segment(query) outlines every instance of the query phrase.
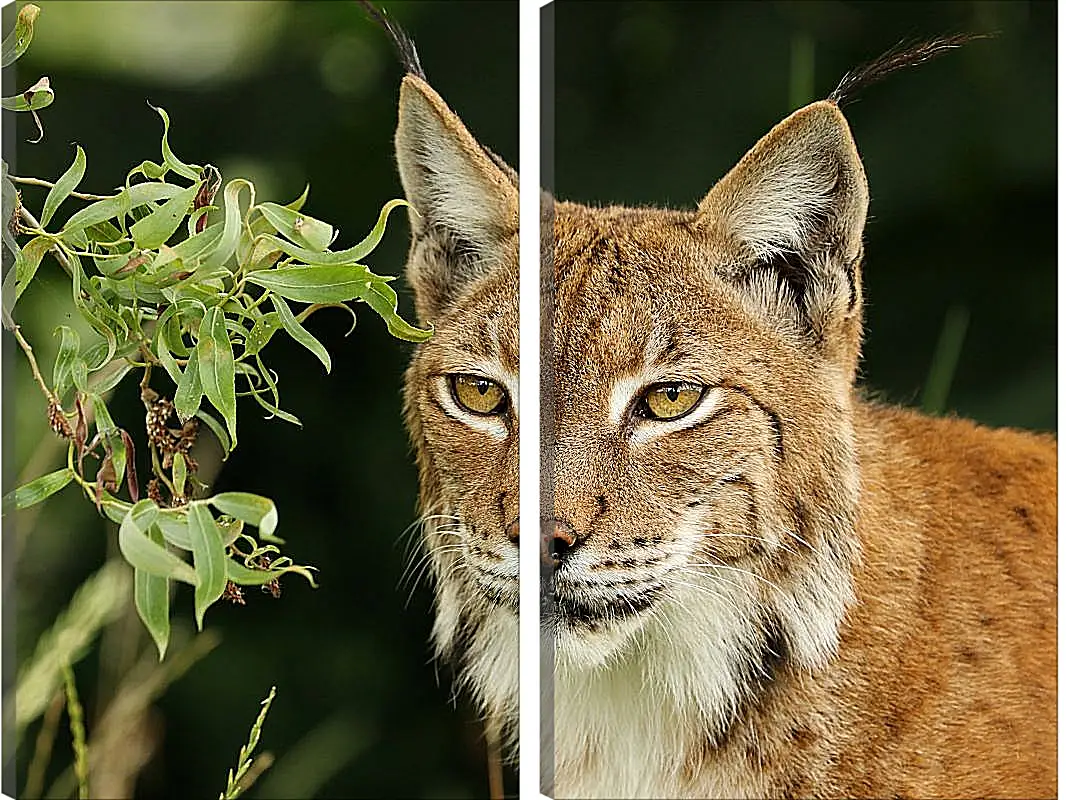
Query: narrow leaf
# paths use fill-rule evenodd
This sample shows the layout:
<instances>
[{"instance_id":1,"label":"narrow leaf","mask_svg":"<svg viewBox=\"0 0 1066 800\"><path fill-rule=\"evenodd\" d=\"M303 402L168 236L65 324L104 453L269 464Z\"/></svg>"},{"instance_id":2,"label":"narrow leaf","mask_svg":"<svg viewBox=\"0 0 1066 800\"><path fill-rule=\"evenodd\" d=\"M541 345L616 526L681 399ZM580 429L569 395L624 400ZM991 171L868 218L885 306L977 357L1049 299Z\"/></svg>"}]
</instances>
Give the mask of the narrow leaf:
<instances>
[{"instance_id":1,"label":"narrow leaf","mask_svg":"<svg viewBox=\"0 0 1066 800\"><path fill-rule=\"evenodd\" d=\"M116 195L93 203L81 209L69 218L61 231L64 237L93 225L127 214L130 210L150 202L168 199L183 190L180 186L152 181L133 185L124 189Z\"/></svg>"},{"instance_id":2,"label":"narrow leaf","mask_svg":"<svg viewBox=\"0 0 1066 800\"><path fill-rule=\"evenodd\" d=\"M328 224L287 207L268 202L255 206L278 232L291 240L316 252L324 252L333 239L334 229Z\"/></svg>"},{"instance_id":3,"label":"narrow leaf","mask_svg":"<svg viewBox=\"0 0 1066 800\"><path fill-rule=\"evenodd\" d=\"M390 334L397 338L415 342L424 342L434 334L432 328L425 330L414 327L402 319L397 313L397 300L395 292L387 284L375 281L370 286L363 298L370 307L384 319Z\"/></svg>"},{"instance_id":4,"label":"narrow leaf","mask_svg":"<svg viewBox=\"0 0 1066 800\"><path fill-rule=\"evenodd\" d=\"M319 359L328 374L331 369L331 360L328 352L322 344L298 322L285 302L282 298L272 294L270 299L276 310L281 323L290 336L309 350Z\"/></svg>"},{"instance_id":5,"label":"narrow leaf","mask_svg":"<svg viewBox=\"0 0 1066 800\"><path fill-rule=\"evenodd\" d=\"M86 157L83 149L77 144L74 161L49 191L44 202L40 222L42 228L46 227L57 209L71 194L77 187L84 175L86 167Z\"/></svg>"},{"instance_id":6,"label":"narrow leaf","mask_svg":"<svg viewBox=\"0 0 1066 800\"><path fill-rule=\"evenodd\" d=\"M226 492L214 496L207 501L221 512L256 526L259 530L262 537L271 537L276 528L278 519L276 507L270 499L254 494L243 492Z\"/></svg>"},{"instance_id":7,"label":"narrow leaf","mask_svg":"<svg viewBox=\"0 0 1066 800\"><path fill-rule=\"evenodd\" d=\"M174 487L178 495L185 496L185 485L187 477L187 466L185 456L180 452L174 454L172 471Z\"/></svg>"},{"instance_id":8,"label":"narrow leaf","mask_svg":"<svg viewBox=\"0 0 1066 800\"><path fill-rule=\"evenodd\" d=\"M294 211L300 211L306 202L309 194L309 184L305 184L305 187L301 195L293 201L285 205L285 207Z\"/></svg>"},{"instance_id":9,"label":"narrow leaf","mask_svg":"<svg viewBox=\"0 0 1066 800\"><path fill-rule=\"evenodd\" d=\"M0 104L4 110L20 112L35 111L40 110L52 104L54 100L54 92L50 86L50 80L46 76L41 78L21 94L9 97L3 97Z\"/></svg>"},{"instance_id":10,"label":"narrow leaf","mask_svg":"<svg viewBox=\"0 0 1066 800\"><path fill-rule=\"evenodd\" d=\"M380 211L378 220L374 227L364 239L353 247L343 251L339 251L337 255L343 254L352 261L359 261L374 250L380 242L384 234L388 217L393 209L403 206L411 206L406 200L397 199L387 202Z\"/></svg>"},{"instance_id":11,"label":"narrow leaf","mask_svg":"<svg viewBox=\"0 0 1066 800\"><path fill-rule=\"evenodd\" d=\"M151 106L149 102L149 106L159 114L163 120L164 130L162 138L162 153L165 166L176 173L190 180L198 180L200 173L200 166L187 165L175 156L170 147L168 139L170 120L164 108Z\"/></svg>"},{"instance_id":12,"label":"narrow leaf","mask_svg":"<svg viewBox=\"0 0 1066 800\"><path fill-rule=\"evenodd\" d=\"M313 303L338 303L361 297L369 291L371 274L364 266L302 266L298 267L285 267L252 273L246 276L247 281L264 287L290 300Z\"/></svg>"},{"instance_id":13,"label":"narrow leaf","mask_svg":"<svg viewBox=\"0 0 1066 800\"><path fill-rule=\"evenodd\" d=\"M189 531L195 568L200 580L195 592L195 615L198 629L203 630L203 618L207 608L221 597L227 581L225 562L227 560L220 533L211 513L204 504L192 504L189 509Z\"/></svg>"},{"instance_id":14,"label":"narrow leaf","mask_svg":"<svg viewBox=\"0 0 1066 800\"><path fill-rule=\"evenodd\" d=\"M61 398L70 387L72 381L74 364L80 349L80 338L76 331L62 324L53 332L61 335L61 341L53 369L53 391Z\"/></svg>"},{"instance_id":15,"label":"narrow leaf","mask_svg":"<svg viewBox=\"0 0 1066 800\"><path fill-rule=\"evenodd\" d=\"M237 443L236 424L235 368L231 343L226 329L224 313L218 306L208 309L200 327L196 356L200 378L204 393L208 399L222 415L226 423L231 442L231 450Z\"/></svg>"},{"instance_id":16,"label":"narrow leaf","mask_svg":"<svg viewBox=\"0 0 1066 800\"><path fill-rule=\"evenodd\" d=\"M223 223L214 223L200 232L184 240L173 247L161 247L159 255L154 259L151 267L153 271L173 262L180 262L186 271L193 270L199 266L199 259L213 247L217 244L223 232Z\"/></svg>"},{"instance_id":17,"label":"narrow leaf","mask_svg":"<svg viewBox=\"0 0 1066 800\"><path fill-rule=\"evenodd\" d=\"M222 233L215 249L204 258L200 268L204 271L209 271L222 267L236 250L242 227L239 200L240 189L247 187L254 200L254 187L248 181L241 179L234 179L227 184L223 195L224 217Z\"/></svg>"},{"instance_id":18,"label":"narrow leaf","mask_svg":"<svg viewBox=\"0 0 1066 800\"><path fill-rule=\"evenodd\" d=\"M266 384L273 398L273 403L264 399L260 390L250 381L249 390L256 401L274 416L302 427L300 420L293 415L279 408L279 399L276 382L271 372L263 363L261 358L257 353L254 357L261 376Z\"/></svg>"},{"instance_id":19,"label":"narrow leaf","mask_svg":"<svg viewBox=\"0 0 1066 800\"><path fill-rule=\"evenodd\" d=\"M156 249L166 242L178 228L186 215L199 188L199 184L195 184L176 194L147 216L130 226L130 233L137 247L144 249Z\"/></svg>"},{"instance_id":20,"label":"narrow leaf","mask_svg":"<svg viewBox=\"0 0 1066 800\"><path fill-rule=\"evenodd\" d=\"M159 577L176 579L197 586L200 579L197 573L190 565L168 550L161 544L148 537L147 532L159 516L159 509L152 500L146 499L140 501L130 508L120 523L119 534L119 546L124 557L135 568Z\"/></svg>"},{"instance_id":21,"label":"narrow leaf","mask_svg":"<svg viewBox=\"0 0 1066 800\"><path fill-rule=\"evenodd\" d=\"M167 344L166 337L162 335L163 325L157 325L156 332L156 354L168 375L177 386L182 378L182 373Z\"/></svg>"},{"instance_id":22,"label":"narrow leaf","mask_svg":"<svg viewBox=\"0 0 1066 800\"><path fill-rule=\"evenodd\" d=\"M156 526L161 530L167 542L186 551L192 551L191 539L189 533L187 513L183 510L173 509L162 509L156 522Z\"/></svg>"},{"instance_id":23,"label":"narrow leaf","mask_svg":"<svg viewBox=\"0 0 1066 800\"><path fill-rule=\"evenodd\" d=\"M16 19L15 26L5 39L0 47L0 67L6 68L24 54L33 38L34 24L40 12L40 7L28 3L21 8Z\"/></svg>"},{"instance_id":24,"label":"narrow leaf","mask_svg":"<svg viewBox=\"0 0 1066 800\"><path fill-rule=\"evenodd\" d=\"M21 259L17 260L14 272L16 281L15 286L15 297L16 301L30 284L34 277L44 257L53 246L52 241L42 236L37 236L29 241L22 249Z\"/></svg>"},{"instance_id":25,"label":"narrow leaf","mask_svg":"<svg viewBox=\"0 0 1066 800\"><path fill-rule=\"evenodd\" d=\"M29 507L46 499L65 487L74 478L71 470L65 468L40 477L14 490L3 498L3 514L13 509L20 510Z\"/></svg>"},{"instance_id":26,"label":"narrow leaf","mask_svg":"<svg viewBox=\"0 0 1066 800\"><path fill-rule=\"evenodd\" d=\"M277 312L266 314L258 320L247 334L245 338L244 350L246 354L253 355L261 351L271 339L274 333L283 326Z\"/></svg>"},{"instance_id":27,"label":"narrow leaf","mask_svg":"<svg viewBox=\"0 0 1066 800\"><path fill-rule=\"evenodd\" d=\"M156 645L159 652L160 661L164 659L170 635L169 608L169 580L135 568L134 575L134 583L135 605L137 612ZM152 525L148 531L148 538L162 549L165 545L164 536L157 525Z\"/></svg>"},{"instance_id":28,"label":"narrow leaf","mask_svg":"<svg viewBox=\"0 0 1066 800\"><path fill-rule=\"evenodd\" d=\"M233 448L223 426L211 415L200 409L194 416L199 419L212 431L222 448L222 457L225 461Z\"/></svg>"},{"instance_id":29,"label":"narrow leaf","mask_svg":"<svg viewBox=\"0 0 1066 800\"><path fill-rule=\"evenodd\" d=\"M174 399L175 411L180 421L184 423L188 419L197 414L203 395L203 391L199 373L197 350L194 350L188 360L186 367L177 384Z\"/></svg>"},{"instance_id":30,"label":"narrow leaf","mask_svg":"<svg viewBox=\"0 0 1066 800\"><path fill-rule=\"evenodd\" d=\"M249 568L229 558L226 565L228 579L239 585L263 585L287 573L294 573L299 574L306 578L312 587L318 588L310 568L296 565L291 565L281 568L274 568L263 570Z\"/></svg>"}]
</instances>

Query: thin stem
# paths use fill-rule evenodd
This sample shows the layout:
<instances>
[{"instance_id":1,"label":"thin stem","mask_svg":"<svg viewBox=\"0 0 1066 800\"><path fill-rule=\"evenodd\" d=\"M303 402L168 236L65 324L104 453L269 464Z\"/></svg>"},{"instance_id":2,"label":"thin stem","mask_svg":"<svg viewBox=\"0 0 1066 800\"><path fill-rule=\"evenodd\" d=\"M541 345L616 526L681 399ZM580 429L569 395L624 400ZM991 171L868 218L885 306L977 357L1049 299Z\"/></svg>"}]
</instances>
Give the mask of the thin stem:
<instances>
[{"instance_id":1,"label":"thin stem","mask_svg":"<svg viewBox=\"0 0 1066 800\"><path fill-rule=\"evenodd\" d=\"M55 401L55 396L47 385L41 373L31 346L23 336L19 325L13 324L11 328L13 334L16 340L24 352L30 365L33 376L48 401L51 402Z\"/></svg>"},{"instance_id":2,"label":"thin stem","mask_svg":"<svg viewBox=\"0 0 1066 800\"><path fill-rule=\"evenodd\" d=\"M82 475L74 468L74 459L75 445L72 441L68 448L68 468L73 477L73 480L81 486L85 492L89 500L96 502L96 482L92 482L86 481Z\"/></svg>"},{"instance_id":3,"label":"thin stem","mask_svg":"<svg viewBox=\"0 0 1066 800\"><path fill-rule=\"evenodd\" d=\"M243 793L249 790L263 773L272 766L275 760L273 753L265 752L255 757L250 767L243 777L239 780L239 792Z\"/></svg>"},{"instance_id":4,"label":"thin stem","mask_svg":"<svg viewBox=\"0 0 1066 800\"><path fill-rule=\"evenodd\" d=\"M168 478L159 458L157 449L154 444L150 444L150 451L153 470L153 474L161 480L170 492L172 497L178 497L179 495L170 479Z\"/></svg>"},{"instance_id":5,"label":"thin stem","mask_svg":"<svg viewBox=\"0 0 1066 800\"><path fill-rule=\"evenodd\" d=\"M67 273L73 275L74 269L67 255L57 241L50 249L54 254L57 260ZM30 211L23 206L20 206L20 215L22 219L28 226L44 234L41 224ZM53 235L45 234L50 238L55 238Z\"/></svg>"},{"instance_id":6,"label":"thin stem","mask_svg":"<svg viewBox=\"0 0 1066 800\"><path fill-rule=\"evenodd\" d=\"M43 179L35 178L26 178L8 174L9 179L16 183L46 187L47 188L54 188L55 184ZM87 200L101 200L112 199L112 197L74 191L70 195L77 198Z\"/></svg>"},{"instance_id":7,"label":"thin stem","mask_svg":"<svg viewBox=\"0 0 1066 800\"><path fill-rule=\"evenodd\" d=\"M51 759L51 755L59 725L59 722L64 705L64 695L62 691L57 691L52 703L47 708L36 740L34 753L27 771L26 782L21 796L27 800L36 800L41 797L44 786L45 774Z\"/></svg>"},{"instance_id":8,"label":"thin stem","mask_svg":"<svg viewBox=\"0 0 1066 800\"><path fill-rule=\"evenodd\" d=\"M89 796L88 777L89 769L83 709L79 699L72 670L69 664L63 664L63 673L67 703L67 708L73 742L73 748L75 756L74 769L77 780L79 800L88 800Z\"/></svg>"}]
</instances>

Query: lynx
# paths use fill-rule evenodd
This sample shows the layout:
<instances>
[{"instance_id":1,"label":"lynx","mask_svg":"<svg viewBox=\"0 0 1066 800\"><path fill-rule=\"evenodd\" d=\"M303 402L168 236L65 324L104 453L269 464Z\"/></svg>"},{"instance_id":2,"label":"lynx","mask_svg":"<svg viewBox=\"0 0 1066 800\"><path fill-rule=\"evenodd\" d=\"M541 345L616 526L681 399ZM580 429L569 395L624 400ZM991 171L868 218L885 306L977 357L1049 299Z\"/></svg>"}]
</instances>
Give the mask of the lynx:
<instances>
[{"instance_id":1,"label":"lynx","mask_svg":"<svg viewBox=\"0 0 1066 800\"><path fill-rule=\"evenodd\" d=\"M539 525L546 570L544 629L554 643L554 741L547 769L558 797L1039 797L1056 790L1056 443L1052 437L929 417L870 401L856 384L863 311L861 267L868 194L863 166L840 105L846 93L866 79L926 57L916 51L880 60L825 99L800 109L771 129L693 209L596 208L545 198L543 224L545 311L553 322L543 345L542 457L550 489ZM414 354L405 382L406 416L420 471L425 544L436 576L436 651L451 660L487 718L515 721L518 690L518 180L515 172L477 141L425 79L413 50L400 36L409 71L401 86L395 154L412 213L408 275L420 321L436 331Z\"/></svg>"}]
</instances>

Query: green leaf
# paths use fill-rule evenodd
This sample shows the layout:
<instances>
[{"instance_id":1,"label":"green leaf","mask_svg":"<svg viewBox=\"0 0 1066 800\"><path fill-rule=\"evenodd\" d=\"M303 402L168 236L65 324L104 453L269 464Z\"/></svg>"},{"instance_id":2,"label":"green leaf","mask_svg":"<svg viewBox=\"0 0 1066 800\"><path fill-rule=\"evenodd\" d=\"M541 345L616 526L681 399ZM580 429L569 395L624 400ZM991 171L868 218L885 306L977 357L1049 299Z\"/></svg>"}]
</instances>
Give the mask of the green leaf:
<instances>
[{"instance_id":1,"label":"green leaf","mask_svg":"<svg viewBox=\"0 0 1066 800\"><path fill-rule=\"evenodd\" d=\"M246 335L244 347L245 353L253 355L261 351L272 337L274 333L283 326L277 312L266 314L258 320Z\"/></svg>"},{"instance_id":2,"label":"green leaf","mask_svg":"<svg viewBox=\"0 0 1066 800\"><path fill-rule=\"evenodd\" d=\"M110 362L107 356L108 348L106 342L98 342L87 349L82 356L85 361L89 372L94 372L102 368Z\"/></svg>"},{"instance_id":3,"label":"green leaf","mask_svg":"<svg viewBox=\"0 0 1066 800\"><path fill-rule=\"evenodd\" d=\"M272 294L270 299L276 310L281 323L290 336L309 350L319 359L328 374L331 369L331 360L328 352L322 344L298 322L285 302L282 298Z\"/></svg>"},{"instance_id":4,"label":"green leaf","mask_svg":"<svg viewBox=\"0 0 1066 800\"><path fill-rule=\"evenodd\" d=\"M134 598L137 612L156 645L159 652L160 661L164 659L170 635L169 608L169 578L157 576L140 569L134 569ZM148 530L148 538L161 548L165 547L164 536L157 525L151 525Z\"/></svg>"},{"instance_id":5,"label":"green leaf","mask_svg":"<svg viewBox=\"0 0 1066 800\"><path fill-rule=\"evenodd\" d=\"M337 303L359 298L369 291L371 273L364 267L360 266L301 266L297 267L285 267L252 273L246 276L247 281L261 286L291 300L312 303Z\"/></svg>"},{"instance_id":6,"label":"green leaf","mask_svg":"<svg viewBox=\"0 0 1066 800\"><path fill-rule=\"evenodd\" d=\"M86 167L86 157L83 149L77 144L75 157L73 163L50 189L45 199L40 220L41 227L45 228L58 208L70 195L77 187L84 175Z\"/></svg>"},{"instance_id":7,"label":"green leaf","mask_svg":"<svg viewBox=\"0 0 1066 800\"><path fill-rule=\"evenodd\" d=\"M52 104L54 100L54 92L50 86L50 80L46 77L42 77L37 82L20 94L0 99L0 105L5 110L19 112L38 111Z\"/></svg>"},{"instance_id":8,"label":"green leaf","mask_svg":"<svg viewBox=\"0 0 1066 800\"><path fill-rule=\"evenodd\" d=\"M249 568L229 558L226 565L228 580L240 585L251 586L263 585L282 576L287 573L296 573L304 576L314 588L318 587L311 572L310 568L296 565L290 565L280 568L272 568L264 570Z\"/></svg>"},{"instance_id":9,"label":"green leaf","mask_svg":"<svg viewBox=\"0 0 1066 800\"><path fill-rule=\"evenodd\" d=\"M200 258L213 247L217 245L223 231L223 223L214 223L200 232L184 240L173 247L161 247L160 252L153 262L151 267L153 271L173 262L180 262L185 269L192 270L198 266Z\"/></svg>"},{"instance_id":10,"label":"green leaf","mask_svg":"<svg viewBox=\"0 0 1066 800\"><path fill-rule=\"evenodd\" d=\"M204 307L194 303L179 303L170 306L164 314L164 318L160 320L159 326L162 330L160 337L166 344L170 351L178 357L187 358L191 350L186 346L182 336L183 313L187 313L195 319L201 318L206 311Z\"/></svg>"},{"instance_id":11,"label":"green leaf","mask_svg":"<svg viewBox=\"0 0 1066 800\"><path fill-rule=\"evenodd\" d=\"M175 156L169 145L168 137L170 121L164 108L152 106L148 104L161 116L164 126L162 141L162 153L165 167L190 180L198 180L200 173L200 167L196 165L187 165Z\"/></svg>"},{"instance_id":12,"label":"green leaf","mask_svg":"<svg viewBox=\"0 0 1066 800\"><path fill-rule=\"evenodd\" d=\"M269 202L255 206L279 233L296 243L317 252L325 251L333 239L334 229L329 224L303 214L288 207Z\"/></svg>"},{"instance_id":13,"label":"green leaf","mask_svg":"<svg viewBox=\"0 0 1066 800\"><path fill-rule=\"evenodd\" d=\"M377 222L374 227L364 239L353 247L343 251L339 251L336 255L345 255L346 259L354 261L359 261L374 250L380 242L385 232L387 220L391 211L398 207L411 205L405 200L395 199L385 204L380 212Z\"/></svg>"},{"instance_id":14,"label":"green leaf","mask_svg":"<svg viewBox=\"0 0 1066 800\"><path fill-rule=\"evenodd\" d=\"M188 529L188 520L186 511L177 509L161 509L156 525L162 532L167 542L186 551L191 551L192 547Z\"/></svg>"},{"instance_id":15,"label":"green leaf","mask_svg":"<svg viewBox=\"0 0 1066 800\"><path fill-rule=\"evenodd\" d=\"M116 425L110 415L106 402L98 395L90 395L90 399L92 403L95 419L95 424L99 433L104 434L116 429Z\"/></svg>"},{"instance_id":16,"label":"green leaf","mask_svg":"<svg viewBox=\"0 0 1066 800\"><path fill-rule=\"evenodd\" d=\"M120 524L133 506L132 504L118 499L105 490L102 494L101 506L106 516L113 521Z\"/></svg>"},{"instance_id":17,"label":"green leaf","mask_svg":"<svg viewBox=\"0 0 1066 800\"><path fill-rule=\"evenodd\" d=\"M229 454L233 449L230 445L229 438L223 426L210 414L200 409L196 414L196 418L200 419L211 431L215 436L219 443L222 449L222 455L223 461L227 459Z\"/></svg>"},{"instance_id":18,"label":"green leaf","mask_svg":"<svg viewBox=\"0 0 1066 800\"><path fill-rule=\"evenodd\" d=\"M203 391L209 400L222 415L226 423L231 442L231 450L236 444L236 404L234 359L230 340L226 329L224 313L221 308L216 306L208 309L200 326L198 343L196 349L196 359Z\"/></svg>"},{"instance_id":19,"label":"green leaf","mask_svg":"<svg viewBox=\"0 0 1066 800\"><path fill-rule=\"evenodd\" d=\"M242 227L239 200L240 189L248 187L254 203L254 186L244 179L234 179L227 184L223 195L224 217L222 234L214 251L205 257L200 269L206 272L222 267L236 250Z\"/></svg>"},{"instance_id":20,"label":"green leaf","mask_svg":"<svg viewBox=\"0 0 1066 800\"><path fill-rule=\"evenodd\" d=\"M190 356L185 369L178 382L174 398L175 411L182 424L198 412L203 394L196 349Z\"/></svg>"},{"instance_id":21,"label":"green leaf","mask_svg":"<svg viewBox=\"0 0 1066 800\"><path fill-rule=\"evenodd\" d=\"M11 510L21 510L41 502L62 489L74 478L71 469L64 468L40 477L14 490L3 498L3 514Z\"/></svg>"},{"instance_id":22,"label":"green leaf","mask_svg":"<svg viewBox=\"0 0 1066 800\"><path fill-rule=\"evenodd\" d=\"M195 568L200 580L195 592L195 615L198 629L202 630L204 614L207 608L221 597L226 585L226 556L220 532L211 513L206 506L198 503L189 506L189 531Z\"/></svg>"},{"instance_id":23,"label":"green leaf","mask_svg":"<svg viewBox=\"0 0 1066 800\"><path fill-rule=\"evenodd\" d=\"M424 330L411 326L396 313L397 301L396 293L385 283L376 281L371 284L369 289L363 298L371 308L383 318L391 335L398 338L414 342L424 342L434 334L432 328Z\"/></svg>"},{"instance_id":24,"label":"green leaf","mask_svg":"<svg viewBox=\"0 0 1066 800\"><path fill-rule=\"evenodd\" d=\"M69 218L60 233L64 238L76 232L105 221L124 216L132 209L149 203L168 199L182 191L182 187L167 183L147 182L133 185L124 189L116 195L93 203L81 209Z\"/></svg>"},{"instance_id":25,"label":"green leaf","mask_svg":"<svg viewBox=\"0 0 1066 800\"><path fill-rule=\"evenodd\" d=\"M260 357L257 353L254 357L261 376L267 385L274 400L273 404L264 399L254 383L249 382L249 390L256 401L272 415L298 426L302 427L302 423L296 416L282 410L278 406L279 400L276 382L271 372L263 363Z\"/></svg>"},{"instance_id":26,"label":"green leaf","mask_svg":"<svg viewBox=\"0 0 1066 800\"><path fill-rule=\"evenodd\" d=\"M277 525L278 517L276 508L273 502L268 498L245 492L224 492L206 500L222 513L226 514L258 527L262 539L272 538Z\"/></svg>"},{"instance_id":27,"label":"green leaf","mask_svg":"<svg viewBox=\"0 0 1066 800\"><path fill-rule=\"evenodd\" d=\"M156 328L156 354L168 375L177 387L182 379L182 372L171 352L167 344L166 337L162 335L163 325L159 324Z\"/></svg>"},{"instance_id":28,"label":"green leaf","mask_svg":"<svg viewBox=\"0 0 1066 800\"><path fill-rule=\"evenodd\" d=\"M187 476L187 466L185 456L180 452L174 454L172 471L174 487L178 495L185 496L185 487Z\"/></svg>"},{"instance_id":29,"label":"green leaf","mask_svg":"<svg viewBox=\"0 0 1066 800\"><path fill-rule=\"evenodd\" d=\"M106 377L93 386L93 392L103 395L111 390L135 367L127 361L122 361L117 367L108 373ZM85 361L79 358L75 361L73 369L73 377L75 386L83 391L87 391L85 384L87 369Z\"/></svg>"},{"instance_id":30,"label":"green leaf","mask_svg":"<svg viewBox=\"0 0 1066 800\"><path fill-rule=\"evenodd\" d=\"M309 184L305 184L305 187L301 195L293 201L285 205L285 208L295 211L300 211L306 202L309 194Z\"/></svg>"},{"instance_id":31,"label":"green leaf","mask_svg":"<svg viewBox=\"0 0 1066 800\"><path fill-rule=\"evenodd\" d=\"M198 183L177 193L147 216L132 225L129 230L136 246L143 249L156 249L166 242L175 232L188 212L199 187Z\"/></svg>"},{"instance_id":32,"label":"green leaf","mask_svg":"<svg viewBox=\"0 0 1066 800\"><path fill-rule=\"evenodd\" d=\"M147 179L151 181L156 181L161 180L167 171L166 167L149 160L145 160L127 174L126 185L128 186L133 176L137 174L143 175Z\"/></svg>"},{"instance_id":33,"label":"green leaf","mask_svg":"<svg viewBox=\"0 0 1066 800\"><path fill-rule=\"evenodd\" d=\"M5 39L0 47L0 67L5 68L14 62L25 53L33 38L34 24L40 12L40 8L33 4L26 4L20 10L17 17L15 26Z\"/></svg>"},{"instance_id":34,"label":"green leaf","mask_svg":"<svg viewBox=\"0 0 1066 800\"><path fill-rule=\"evenodd\" d=\"M16 301L26 289L34 277L44 256L50 251L53 245L51 240L42 236L37 236L30 240L22 249L22 258L17 261L15 271L15 297Z\"/></svg>"},{"instance_id":35,"label":"green leaf","mask_svg":"<svg viewBox=\"0 0 1066 800\"><path fill-rule=\"evenodd\" d=\"M159 509L151 499L145 499L138 502L127 511L120 524L119 535L119 547L124 557L134 568L159 577L176 579L199 587L200 578L190 565L148 536L147 532L156 521L159 515Z\"/></svg>"},{"instance_id":36,"label":"green leaf","mask_svg":"<svg viewBox=\"0 0 1066 800\"><path fill-rule=\"evenodd\" d=\"M62 397L70 386L72 381L74 363L79 353L80 347L80 338L76 331L66 326L62 325L57 328L55 332L61 335L61 341L53 369L53 389L57 396Z\"/></svg>"},{"instance_id":37,"label":"green leaf","mask_svg":"<svg viewBox=\"0 0 1066 800\"><path fill-rule=\"evenodd\" d=\"M353 266L364 257L374 250L382 238L389 213L397 207L409 205L405 200L393 200L385 205L379 215L378 222L367 237L353 247L340 251L328 251L321 252L302 247L287 240L267 235L262 239L292 257L311 265L326 266Z\"/></svg>"}]
</instances>

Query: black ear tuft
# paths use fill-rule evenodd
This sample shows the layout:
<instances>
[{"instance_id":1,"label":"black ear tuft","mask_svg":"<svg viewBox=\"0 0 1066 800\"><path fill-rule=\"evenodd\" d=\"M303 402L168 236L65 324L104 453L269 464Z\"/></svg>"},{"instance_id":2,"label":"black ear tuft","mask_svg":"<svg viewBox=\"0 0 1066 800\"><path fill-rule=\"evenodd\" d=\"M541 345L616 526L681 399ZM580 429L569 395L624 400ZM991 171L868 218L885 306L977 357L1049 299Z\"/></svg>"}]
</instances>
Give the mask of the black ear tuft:
<instances>
[{"instance_id":1,"label":"black ear tuft","mask_svg":"<svg viewBox=\"0 0 1066 800\"><path fill-rule=\"evenodd\" d=\"M401 27L386 16L385 12L367 0L358 0L372 19L385 29L392 40L402 64L408 74L412 74L427 81L414 42L406 32Z\"/></svg>"},{"instance_id":2,"label":"black ear tuft","mask_svg":"<svg viewBox=\"0 0 1066 800\"><path fill-rule=\"evenodd\" d=\"M923 63L943 53L978 39L990 38L995 34L955 34L926 41L910 42L903 41L871 62L847 73L827 99L839 107L855 100L858 92L901 69Z\"/></svg>"}]
</instances>

